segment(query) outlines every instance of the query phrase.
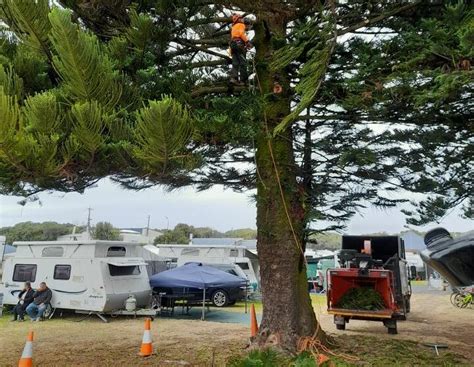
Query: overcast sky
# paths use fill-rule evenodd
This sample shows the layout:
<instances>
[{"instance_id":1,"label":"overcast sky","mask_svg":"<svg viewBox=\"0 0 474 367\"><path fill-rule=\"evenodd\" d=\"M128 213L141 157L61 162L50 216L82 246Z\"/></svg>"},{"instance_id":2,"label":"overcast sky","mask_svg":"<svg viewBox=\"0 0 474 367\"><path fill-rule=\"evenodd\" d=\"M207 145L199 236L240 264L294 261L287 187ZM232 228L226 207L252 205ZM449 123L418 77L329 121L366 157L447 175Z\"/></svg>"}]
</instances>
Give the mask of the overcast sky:
<instances>
[{"instance_id":1,"label":"overcast sky","mask_svg":"<svg viewBox=\"0 0 474 367\"><path fill-rule=\"evenodd\" d=\"M117 227L146 227L148 215L151 215L150 228L167 228L169 221L169 228L173 228L178 223L185 223L197 226L209 226L222 231L245 227L256 228L255 218L256 214L255 204L249 193L242 195L216 186L210 190L198 193L190 188L183 189L169 193L158 187L137 192L125 190L106 179L101 181L97 187L88 189L84 194L72 193L44 193L39 195L41 203L35 202L22 206L18 204L20 197L0 196L0 227L13 225L18 222L29 221L39 222L47 221L67 222L83 226L87 220L87 208L92 207L92 222L108 221ZM406 229L403 215L397 210L384 211L372 208L353 218L346 232L356 234L385 231L391 233L396 233ZM474 222L459 218L459 212L454 212L442 221L441 225L452 231L461 232L474 229ZM432 224L417 229L425 231L438 225Z\"/></svg>"}]
</instances>

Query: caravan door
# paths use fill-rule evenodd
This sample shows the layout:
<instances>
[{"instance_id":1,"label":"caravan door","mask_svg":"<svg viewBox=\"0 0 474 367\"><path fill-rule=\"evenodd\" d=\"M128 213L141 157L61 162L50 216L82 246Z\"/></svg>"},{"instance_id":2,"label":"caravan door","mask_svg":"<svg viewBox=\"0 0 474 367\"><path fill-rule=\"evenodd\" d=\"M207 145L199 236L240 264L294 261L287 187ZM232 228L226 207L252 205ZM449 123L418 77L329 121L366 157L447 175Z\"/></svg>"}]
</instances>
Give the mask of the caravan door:
<instances>
[{"instance_id":1,"label":"caravan door","mask_svg":"<svg viewBox=\"0 0 474 367\"><path fill-rule=\"evenodd\" d=\"M138 306L147 306L151 292L145 261L132 261L110 260L106 262L104 281L106 278L107 288L107 302L106 309L113 310L123 309L125 300L131 295L135 296Z\"/></svg>"}]
</instances>

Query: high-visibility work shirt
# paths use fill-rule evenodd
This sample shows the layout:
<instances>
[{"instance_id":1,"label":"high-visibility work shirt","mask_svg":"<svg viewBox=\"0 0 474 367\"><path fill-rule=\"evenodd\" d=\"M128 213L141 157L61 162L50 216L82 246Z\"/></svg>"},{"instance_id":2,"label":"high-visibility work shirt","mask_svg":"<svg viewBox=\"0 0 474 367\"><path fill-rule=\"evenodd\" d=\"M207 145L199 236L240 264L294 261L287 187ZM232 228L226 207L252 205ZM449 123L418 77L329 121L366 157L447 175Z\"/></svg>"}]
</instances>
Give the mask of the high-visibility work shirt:
<instances>
[{"instance_id":1,"label":"high-visibility work shirt","mask_svg":"<svg viewBox=\"0 0 474 367\"><path fill-rule=\"evenodd\" d=\"M234 23L231 30L231 39L235 39L239 38L243 40L244 42L248 42L248 38L245 32L245 24L241 23Z\"/></svg>"}]
</instances>

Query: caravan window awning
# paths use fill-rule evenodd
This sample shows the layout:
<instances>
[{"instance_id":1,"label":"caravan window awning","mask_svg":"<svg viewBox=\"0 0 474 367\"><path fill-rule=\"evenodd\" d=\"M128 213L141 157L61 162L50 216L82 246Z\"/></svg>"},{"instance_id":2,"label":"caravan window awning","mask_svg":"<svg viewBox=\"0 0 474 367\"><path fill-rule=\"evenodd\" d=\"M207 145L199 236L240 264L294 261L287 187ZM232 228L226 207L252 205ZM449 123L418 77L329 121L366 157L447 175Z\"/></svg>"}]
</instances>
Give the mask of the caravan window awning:
<instances>
[{"instance_id":1,"label":"caravan window awning","mask_svg":"<svg viewBox=\"0 0 474 367\"><path fill-rule=\"evenodd\" d=\"M132 266L147 265L147 263L146 262L134 261L125 262L113 261L107 261L107 265L108 264L115 266Z\"/></svg>"}]
</instances>

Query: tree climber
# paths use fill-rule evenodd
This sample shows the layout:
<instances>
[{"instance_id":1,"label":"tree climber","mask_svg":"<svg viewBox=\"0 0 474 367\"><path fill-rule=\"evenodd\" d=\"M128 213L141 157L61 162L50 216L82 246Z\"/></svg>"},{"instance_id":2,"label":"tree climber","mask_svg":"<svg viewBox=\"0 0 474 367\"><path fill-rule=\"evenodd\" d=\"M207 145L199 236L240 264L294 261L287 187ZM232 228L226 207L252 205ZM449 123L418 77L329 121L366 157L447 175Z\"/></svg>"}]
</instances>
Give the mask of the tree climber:
<instances>
[{"instance_id":1,"label":"tree climber","mask_svg":"<svg viewBox=\"0 0 474 367\"><path fill-rule=\"evenodd\" d=\"M248 81L248 75L246 55L247 49L251 48L252 46L246 34L246 28L243 17L238 14L233 14L232 21L230 48L232 57L232 65L230 82L234 84L245 85Z\"/></svg>"}]
</instances>

